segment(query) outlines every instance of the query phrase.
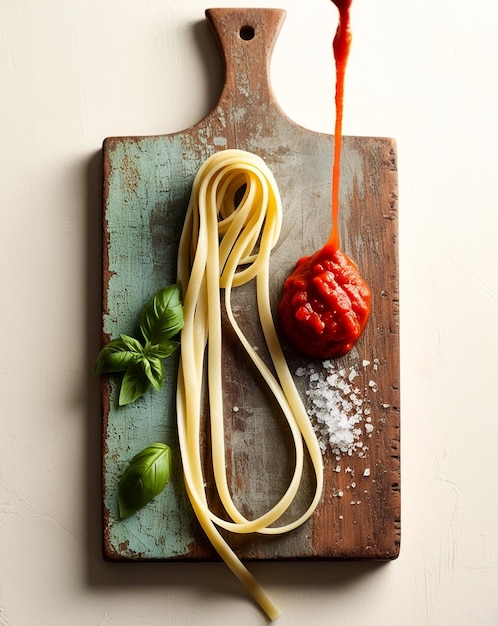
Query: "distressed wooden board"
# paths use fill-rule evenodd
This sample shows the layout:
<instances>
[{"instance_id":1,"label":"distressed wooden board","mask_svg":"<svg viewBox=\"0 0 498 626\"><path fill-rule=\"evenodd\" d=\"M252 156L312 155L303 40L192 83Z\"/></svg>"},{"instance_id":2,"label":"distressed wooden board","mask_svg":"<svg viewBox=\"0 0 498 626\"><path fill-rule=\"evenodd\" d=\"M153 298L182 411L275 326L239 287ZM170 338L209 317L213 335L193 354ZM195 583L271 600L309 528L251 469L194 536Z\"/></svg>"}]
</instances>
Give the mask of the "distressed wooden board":
<instances>
[{"instance_id":1,"label":"distressed wooden board","mask_svg":"<svg viewBox=\"0 0 498 626\"><path fill-rule=\"evenodd\" d=\"M282 113L271 91L268 74L271 51L285 12L271 9L213 9L205 12L225 58L226 80L218 104L205 119L185 131L162 136L107 138L103 145L104 179L103 342L121 333L134 334L142 306L159 289L175 281L176 251L194 176L205 159L217 150L235 147L259 154L273 171L283 199L284 219L282 234L272 257L271 277L272 303L277 307L283 282L299 256L317 251L325 242L330 226L331 169L334 137L299 127ZM400 540L399 374L397 231L397 169L395 141L384 138L345 137L342 161L341 198L341 244L346 253L356 260L372 289L372 313L365 333L355 348L335 364L345 380L351 377L363 410L358 447L351 455L324 452L325 486L321 504L309 522L292 533L278 537L231 537L230 542L243 559L392 559L398 556ZM162 393L152 393L125 409L117 406L117 379L103 379L103 555L110 560L173 560L210 559L216 557L195 519L183 487L174 412L176 361L167 361L167 379ZM228 472L235 500L249 517L266 509L282 492L291 471L286 430L236 343L227 330L224 362ZM172 483L147 507L125 521L117 520L117 483L132 456L154 441L164 441L173 448L175 469ZM238 290L235 305L240 323L249 327L255 345L260 345L251 287ZM292 372L308 367L310 362L286 348ZM314 485L308 475L297 509L305 504ZM306 375L295 378L304 395L309 384ZM212 492L207 463L207 489Z\"/></svg>"}]
</instances>

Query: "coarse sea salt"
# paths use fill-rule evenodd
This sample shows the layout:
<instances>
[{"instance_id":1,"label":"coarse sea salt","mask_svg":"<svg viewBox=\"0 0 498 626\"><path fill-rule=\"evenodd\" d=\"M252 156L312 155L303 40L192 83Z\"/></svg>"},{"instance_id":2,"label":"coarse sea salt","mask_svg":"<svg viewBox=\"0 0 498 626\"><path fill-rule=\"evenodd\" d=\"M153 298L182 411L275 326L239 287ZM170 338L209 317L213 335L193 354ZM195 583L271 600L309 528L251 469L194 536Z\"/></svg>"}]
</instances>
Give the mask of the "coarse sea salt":
<instances>
[{"instance_id":1,"label":"coarse sea salt","mask_svg":"<svg viewBox=\"0 0 498 626\"><path fill-rule=\"evenodd\" d=\"M334 362L330 360L326 360L320 365L310 363L306 366L297 368L295 374L299 377L307 377L308 386L305 392L306 396L306 408L318 438L319 444L323 452L329 449L335 454L338 461L344 453L351 456L354 452L363 458L368 448L361 440L361 435L366 431L369 436L373 430L370 424L366 429L363 421L371 422L370 411L365 399L369 391L376 391L376 381L370 380L362 392L354 382L360 374L358 367L351 366L337 368ZM362 364L364 368L369 365L369 361L364 360Z\"/></svg>"}]
</instances>

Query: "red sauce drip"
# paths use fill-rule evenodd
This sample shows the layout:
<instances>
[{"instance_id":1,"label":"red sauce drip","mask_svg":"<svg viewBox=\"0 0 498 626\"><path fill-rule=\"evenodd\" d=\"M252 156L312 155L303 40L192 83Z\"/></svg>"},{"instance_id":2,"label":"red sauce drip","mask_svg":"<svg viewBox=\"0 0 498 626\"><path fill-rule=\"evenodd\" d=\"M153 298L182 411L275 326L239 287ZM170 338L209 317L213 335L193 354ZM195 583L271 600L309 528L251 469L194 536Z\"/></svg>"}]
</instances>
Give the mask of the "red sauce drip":
<instances>
[{"instance_id":1,"label":"red sauce drip","mask_svg":"<svg viewBox=\"0 0 498 626\"><path fill-rule=\"evenodd\" d=\"M281 328L291 343L301 352L311 357L323 359L340 357L350 351L363 332L370 313L370 289L360 275L356 266L340 249L338 220L339 208L339 191L344 89L344 79L351 42L350 18L349 11L352 0L332 0L339 10L339 23L333 43L333 48L336 67L336 94L335 99L336 113L333 168L332 177L332 226L328 240L323 248L311 256L304 257L298 261L293 272L286 280L279 310Z\"/></svg>"},{"instance_id":2,"label":"red sauce drip","mask_svg":"<svg viewBox=\"0 0 498 626\"><path fill-rule=\"evenodd\" d=\"M336 80L335 103L336 112L332 182L332 227L328 243L334 247L339 249L339 228L338 224L339 204L340 171L342 142L342 128L344 101L344 82L346 69L352 38L350 24L350 15L349 11L352 0L332 0L339 10L339 24L333 42L333 49L336 68Z\"/></svg>"}]
</instances>

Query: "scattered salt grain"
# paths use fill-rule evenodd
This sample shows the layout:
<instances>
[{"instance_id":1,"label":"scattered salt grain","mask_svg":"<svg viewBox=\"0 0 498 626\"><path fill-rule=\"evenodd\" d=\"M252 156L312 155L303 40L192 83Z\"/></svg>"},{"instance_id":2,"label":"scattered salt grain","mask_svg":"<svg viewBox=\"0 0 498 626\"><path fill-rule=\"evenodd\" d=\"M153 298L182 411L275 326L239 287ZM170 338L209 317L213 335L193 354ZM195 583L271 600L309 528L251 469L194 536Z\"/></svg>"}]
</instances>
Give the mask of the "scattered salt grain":
<instances>
[{"instance_id":1,"label":"scattered salt grain","mask_svg":"<svg viewBox=\"0 0 498 626\"><path fill-rule=\"evenodd\" d=\"M305 391L305 399L306 409L318 438L320 449L324 452L329 448L339 462L343 455L351 456L355 453L363 459L368 448L361 440L364 430L364 421L370 422L369 393L377 391L377 383L371 379L362 390L353 382L359 377L359 364L339 367L331 360L324 360L321 365L314 363L299 367L295 371L296 376L305 380L307 387ZM371 361L363 360L362 364L365 369ZM374 430L366 429L368 435ZM335 471L340 471L339 464Z\"/></svg>"},{"instance_id":2,"label":"scattered salt grain","mask_svg":"<svg viewBox=\"0 0 498 626\"><path fill-rule=\"evenodd\" d=\"M239 411L239 407L237 406L233 406L233 412L237 412Z\"/></svg>"},{"instance_id":3,"label":"scattered salt grain","mask_svg":"<svg viewBox=\"0 0 498 626\"><path fill-rule=\"evenodd\" d=\"M370 476L371 471L370 468L365 468L364 473L363 471L363 476L366 477Z\"/></svg>"}]
</instances>

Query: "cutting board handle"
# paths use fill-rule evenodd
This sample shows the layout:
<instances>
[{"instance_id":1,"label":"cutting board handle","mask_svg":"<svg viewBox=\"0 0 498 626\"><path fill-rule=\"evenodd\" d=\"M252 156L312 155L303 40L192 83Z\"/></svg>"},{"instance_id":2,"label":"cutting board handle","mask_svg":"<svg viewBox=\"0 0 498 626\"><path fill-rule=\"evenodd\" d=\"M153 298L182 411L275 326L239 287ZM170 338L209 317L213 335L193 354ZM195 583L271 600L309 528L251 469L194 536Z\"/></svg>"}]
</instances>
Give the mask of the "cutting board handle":
<instances>
[{"instance_id":1,"label":"cutting board handle","mask_svg":"<svg viewBox=\"0 0 498 626\"><path fill-rule=\"evenodd\" d=\"M212 8L206 10L205 14L221 49L225 68L225 81L219 103L220 106L232 108L236 106L248 108L277 105L271 88L270 77L270 63L272 51L279 31L285 17L286 11L279 9L241 8Z\"/></svg>"}]
</instances>

